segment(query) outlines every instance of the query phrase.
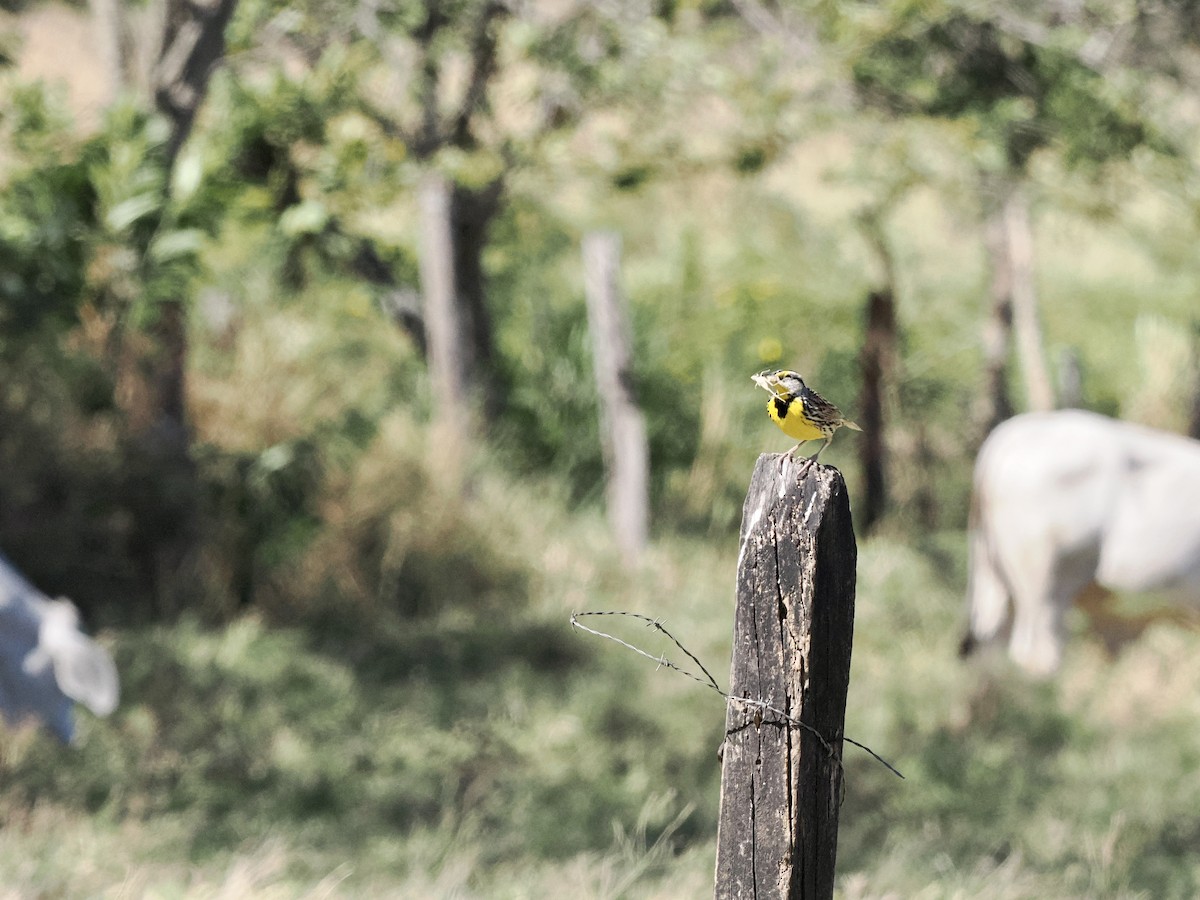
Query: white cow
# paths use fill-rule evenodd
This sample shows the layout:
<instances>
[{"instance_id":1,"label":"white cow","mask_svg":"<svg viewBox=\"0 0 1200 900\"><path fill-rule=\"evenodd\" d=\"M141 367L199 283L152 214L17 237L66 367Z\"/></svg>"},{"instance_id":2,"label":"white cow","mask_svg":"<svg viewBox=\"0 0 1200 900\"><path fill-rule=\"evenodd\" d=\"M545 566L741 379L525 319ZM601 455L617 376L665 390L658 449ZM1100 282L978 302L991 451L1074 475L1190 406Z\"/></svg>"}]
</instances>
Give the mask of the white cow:
<instances>
[{"instance_id":1,"label":"white cow","mask_svg":"<svg viewBox=\"0 0 1200 900\"><path fill-rule=\"evenodd\" d=\"M40 718L61 741L70 742L74 734L73 705L77 700L102 717L112 712L118 703L119 684L116 670L109 653L80 631L77 609L67 599L52 600L27 582L5 557L0 555L0 712L12 725L31 717Z\"/></svg>"},{"instance_id":2,"label":"white cow","mask_svg":"<svg viewBox=\"0 0 1200 900\"><path fill-rule=\"evenodd\" d=\"M968 652L976 643L1006 636L1012 660L1033 674L1048 675L1060 665L1065 639L1065 614L1074 599L1104 596L1090 587L1123 592L1164 591L1176 593L1184 606L1200 607L1200 441L1076 410L1020 415L999 425L986 440L976 462L969 537L970 568L968 589L969 629L962 648ZM1139 627L1155 617L1145 616Z\"/></svg>"}]
</instances>

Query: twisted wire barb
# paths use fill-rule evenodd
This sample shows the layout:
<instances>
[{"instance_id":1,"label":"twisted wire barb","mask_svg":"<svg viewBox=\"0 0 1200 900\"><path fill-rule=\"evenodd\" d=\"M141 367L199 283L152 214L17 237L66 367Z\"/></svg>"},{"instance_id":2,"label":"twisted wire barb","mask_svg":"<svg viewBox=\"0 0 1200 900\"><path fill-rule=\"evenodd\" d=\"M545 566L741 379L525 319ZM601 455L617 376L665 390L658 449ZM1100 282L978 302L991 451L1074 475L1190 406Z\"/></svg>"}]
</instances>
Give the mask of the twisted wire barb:
<instances>
[{"instance_id":1,"label":"twisted wire barb","mask_svg":"<svg viewBox=\"0 0 1200 900\"><path fill-rule=\"evenodd\" d=\"M615 610L611 611L596 611L572 612L570 618L572 627L616 643L654 662L660 667L668 668L716 692L728 702L735 702L778 715L785 721L810 733L819 741L825 751L841 765L841 761L826 738L817 729L762 700L732 696L720 687L716 680L698 658L667 630L660 619L632 612ZM664 635L704 673L704 679L669 660L665 653L656 656L614 635L583 625L578 619L585 616L621 616L640 620ZM886 760L866 745L843 735L842 740L863 750L899 778L904 779L903 774Z\"/></svg>"}]
</instances>

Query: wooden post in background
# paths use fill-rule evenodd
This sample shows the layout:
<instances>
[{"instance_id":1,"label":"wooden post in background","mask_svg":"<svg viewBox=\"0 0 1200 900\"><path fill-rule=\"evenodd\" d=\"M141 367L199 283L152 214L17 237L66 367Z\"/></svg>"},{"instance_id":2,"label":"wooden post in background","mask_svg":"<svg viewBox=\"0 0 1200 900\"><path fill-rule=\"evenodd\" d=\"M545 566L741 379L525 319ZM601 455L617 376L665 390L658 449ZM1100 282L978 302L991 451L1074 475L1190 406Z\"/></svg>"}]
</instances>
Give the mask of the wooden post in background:
<instances>
[{"instance_id":1,"label":"wooden post in background","mask_svg":"<svg viewBox=\"0 0 1200 900\"><path fill-rule=\"evenodd\" d=\"M839 470L815 463L801 473L802 461L775 454L759 456L744 507L738 567L733 655L723 763L716 871L715 897L793 900L830 900L833 896L838 818L841 796L841 754L853 632L856 550L846 486ZM738 702L737 697L764 702L773 710Z\"/></svg>"},{"instance_id":2,"label":"wooden post in background","mask_svg":"<svg viewBox=\"0 0 1200 900\"><path fill-rule=\"evenodd\" d=\"M884 514L889 502L887 446L885 440L885 396L896 385L897 331L894 294L890 288L870 291L867 298L865 337L860 353L862 380L858 406L858 420L864 430L859 444L859 453L864 485L861 508L860 527L867 533Z\"/></svg>"},{"instance_id":3,"label":"wooden post in background","mask_svg":"<svg viewBox=\"0 0 1200 900\"><path fill-rule=\"evenodd\" d=\"M989 291L990 307L983 326L982 343L984 362L984 390L977 400L975 416L978 427L974 442L976 449L996 425L1015 414L1008 386L1008 375L1013 326L1013 275L1008 243L1008 233L1005 205L1009 188L1004 178L984 176L982 194L989 199L984 234L984 243L991 271Z\"/></svg>"},{"instance_id":4,"label":"wooden post in background","mask_svg":"<svg viewBox=\"0 0 1200 900\"><path fill-rule=\"evenodd\" d=\"M858 442L863 488L859 524L862 533L869 533L888 508L890 491L888 479L889 459L886 439L885 412L897 399L899 349L896 307L897 281L895 256L886 229L886 219L913 186L907 178L896 183L877 200L866 205L856 216L858 229L872 251L878 265L877 285L867 294L864 337L859 357L862 380L858 401L858 422L863 428L862 440Z\"/></svg>"},{"instance_id":5,"label":"wooden post in background","mask_svg":"<svg viewBox=\"0 0 1200 900\"><path fill-rule=\"evenodd\" d=\"M606 492L608 517L618 546L629 563L635 563L647 543L649 515L649 450L644 417L637 403L632 380L632 350L629 326L619 286L620 262L620 238L612 232L591 232L584 236L582 246L588 320L593 350L594 370L601 403L601 435L607 475Z\"/></svg>"}]
</instances>

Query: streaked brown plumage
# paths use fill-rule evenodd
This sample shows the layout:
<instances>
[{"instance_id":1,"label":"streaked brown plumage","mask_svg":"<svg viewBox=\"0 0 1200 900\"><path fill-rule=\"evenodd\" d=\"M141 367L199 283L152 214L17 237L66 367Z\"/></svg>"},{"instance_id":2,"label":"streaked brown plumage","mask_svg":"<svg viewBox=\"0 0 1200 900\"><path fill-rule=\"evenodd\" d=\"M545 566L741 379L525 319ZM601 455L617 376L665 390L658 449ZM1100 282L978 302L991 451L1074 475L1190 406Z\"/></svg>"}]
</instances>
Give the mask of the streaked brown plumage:
<instances>
[{"instance_id":1,"label":"streaked brown plumage","mask_svg":"<svg viewBox=\"0 0 1200 900\"><path fill-rule=\"evenodd\" d=\"M857 424L845 418L838 408L806 385L799 374L790 370L778 370L772 373L765 372L752 376L752 381L772 394L767 406L768 415L784 433L800 442L788 452L790 456L802 443L823 438L824 443L810 458L815 461L822 451L830 444L837 429L844 426L853 430L862 431Z\"/></svg>"}]
</instances>

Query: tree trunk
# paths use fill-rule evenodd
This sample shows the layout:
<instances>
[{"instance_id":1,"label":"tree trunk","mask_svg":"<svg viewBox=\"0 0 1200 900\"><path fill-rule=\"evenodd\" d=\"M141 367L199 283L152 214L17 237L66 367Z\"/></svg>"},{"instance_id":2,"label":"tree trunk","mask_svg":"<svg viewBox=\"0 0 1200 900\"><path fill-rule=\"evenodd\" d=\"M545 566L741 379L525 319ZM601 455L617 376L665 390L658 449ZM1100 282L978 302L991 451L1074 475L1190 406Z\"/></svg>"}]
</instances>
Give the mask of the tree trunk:
<instances>
[{"instance_id":1,"label":"tree trunk","mask_svg":"<svg viewBox=\"0 0 1200 900\"><path fill-rule=\"evenodd\" d=\"M1061 350L1058 356L1057 381L1058 385L1058 407L1066 409L1083 407L1083 373L1079 354L1074 348L1066 347Z\"/></svg>"},{"instance_id":2,"label":"tree trunk","mask_svg":"<svg viewBox=\"0 0 1200 900\"><path fill-rule=\"evenodd\" d=\"M400 286L391 267L380 255L372 239L359 237L357 241L357 249L349 264L349 269L352 274L381 289L379 300L382 310L392 319L394 323L408 334L422 358L428 359L427 343L419 293L411 286Z\"/></svg>"},{"instance_id":3,"label":"tree trunk","mask_svg":"<svg viewBox=\"0 0 1200 900\"><path fill-rule=\"evenodd\" d=\"M197 535L197 487L191 451L186 396L186 369L188 352L187 305L185 297L152 297L155 316L147 328L127 332L119 363L117 393L128 426L128 495L138 523L130 548L154 588L161 613L174 613L180 601L179 592L190 585L183 566L193 551ZM237 0L168 0L159 58L152 77L155 107L171 122L164 163L164 185L169 185L175 161L190 132L214 69L225 52L224 32Z\"/></svg>"},{"instance_id":4,"label":"tree trunk","mask_svg":"<svg viewBox=\"0 0 1200 900\"><path fill-rule=\"evenodd\" d=\"M458 294L452 219L452 190L447 178L431 170L421 183L419 199L421 231L420 270L434 416L445 439L452 442L456 451L462 448L474 417L471 362Z\"/></svg>"},{"instance_id":5,"label":"tree trunk","mask_svg":"<svg viewBox=\"0 0 1200 900\"><path fill-rule=\"evenodd\" d=\"M888 502L884 399L887 386L895 383L897 332L894 297L891 288L869 292L867 300L865 337L860 356L860 365L863 379L858 406L858 419L864 431L858 443L861 467L863 472L864 490L860 521L864 532L869 531L885 512Z\"/></svg>"},{"instance_id":6,"label":"tree trunk","mask_svg":"<svg viewBox=\"0 0 1200 900\"><path fill-rule=\"evenodd\" d=\"M154 75L154 96L156 108L171 121L172 128L167 148L168 171L172 168L176 157L190 133L197 112L206 94L210 77L225 53L225 30L236 8L237 0L168 0L161 49Z\"/></svg>"},{"instance_id":7,"label":"tree trunk","mask_svg":"<svg viewBox=\"0 0 1200 900\"><path fill-rule=\"evenodd\" d=\"M454 185L451 202L451 216L454 250L455 281L466 340L465 348L470 354L469 369L475 376L474 393L479 399L486 418L493 419L498 413L504 400L495 375L495 353L493 324L487 305L487 293L482 261L490 226L500 208L504 184L502 178L498 178L479 190Z\"/></svg>"},{"instance_id":8,"label":"tree trunk","mask_svg":"<svg viewBox=\"0 0 1200 900\"><path fill-rule=\"evenodd\" d=\"M1200 440L1200 321L1192 321L1192 346L1193 376L1191 388L1191 404L1187 432L1190 437Z\"/></svg>"},{"instance_id":9,"label":"tree trunk","mask_svg":"<svg viewBox=\"0 0 1200 900\"><path fill-rule=\"evenodd\" d=\"M1193 390L1192 406L1190 412L1189 423L1187 435L1195 439L1200 439L1200 384L1197 384Z\"/></svg>"},{"instance_id":10,"label":"tree trunk","mask_svg":"<svg viewBox=\"0 0 1200 900\"><path fill-rule=\"evenodd\" d=\"M857 551L845 483L836 468L815 464L803 470L786 455L760 455L744 505L738 566L733 653L723 759L716 867L715 897L767 900L830 900L833 896L842 778L841 757L853 635Z\"/></svg>"},{"instance_id":11,"label":"tree trunk","mask_svg":"<svg viewBox=\"0 0 1200 900\"><path fill-rule=\"evenodd\" d=\"M877 288L868 294L865 315L865 333L860 355L860 367L862 378L857 417L864 433L857 444L864 483L861 524L864 532L868 532L884 513L889 504L887 431L885 419L889 396L894 398L898 375L898 331L896 313L896 264L884 225L886 215L900 200L907 188L906 183L900 183L859 214L859 229L878 261Z\"/></svg>"},{"instance_id":12,"label":"tree trunk","mask_svg":"<svg viewBox=\"0 0 1200 900\"><path fill-rule=\"evenodd\" d=\"M1009 258L1011 267L1013 323L1025 386L1028 409L1035 411L1049 411L1055 407L1053 382L1047 364L1037 299L1034 259L1034 246L1031 214L1025 190L1019 182L1014 182L1007 193L1003 212Z\"/></svg>"},{"instance_id":13,"label":"tree trunk","mask_svg":"<svg viewBox=\"0 0 1200 900\"><path fill-rule=\"evenodd\" d=\"M173 615L182 605L181 588L186 590L192 582L184 570L198 537L197 504L199 499L186 410L186 363L187 349L186 314L182 301L160 302L153 323L143 331L130 331L123 339L117 377L117 401L125 417L124 494L133 519L129 550L139 570L140 577L154 595L158 615Z\"/></svg>"},{"instance_id":14,"label":"tree trunk","mask_svg":"<svg viewBox=\"0 0 1200 900\"><path fill-rule=\"evenodd\" d=\"M984 240L991 271L989 292L990 306L983 328L984 385L976 413L979 430L976 443L981 444L985 436L1001 422L1012 416L1014 410L1008 388L1008 364L1012 339L1013 320L1012 291L1013 274L1008 246L1008 237L1004 211L1006 206L1002 197L988 196L991 192L985 182L985 219Z\"/></svg>"},{"instance_id":15,"label":"tree trunk","mask_svg":"<svg viewBox=\"0 0 1200 900\"><path fill-rule=\"evenodd\" d=\"M583 257L588 318L593 350L594 371L601 402L601 430L607 473L608 516L617 543L629 563L635 563L647 543L649 514L649 452L644 419L634 394L632 374L632 349L628 323L619 288L620 240L616 234L592 231L583 238Z\"/></svg>"}]
</instances>

